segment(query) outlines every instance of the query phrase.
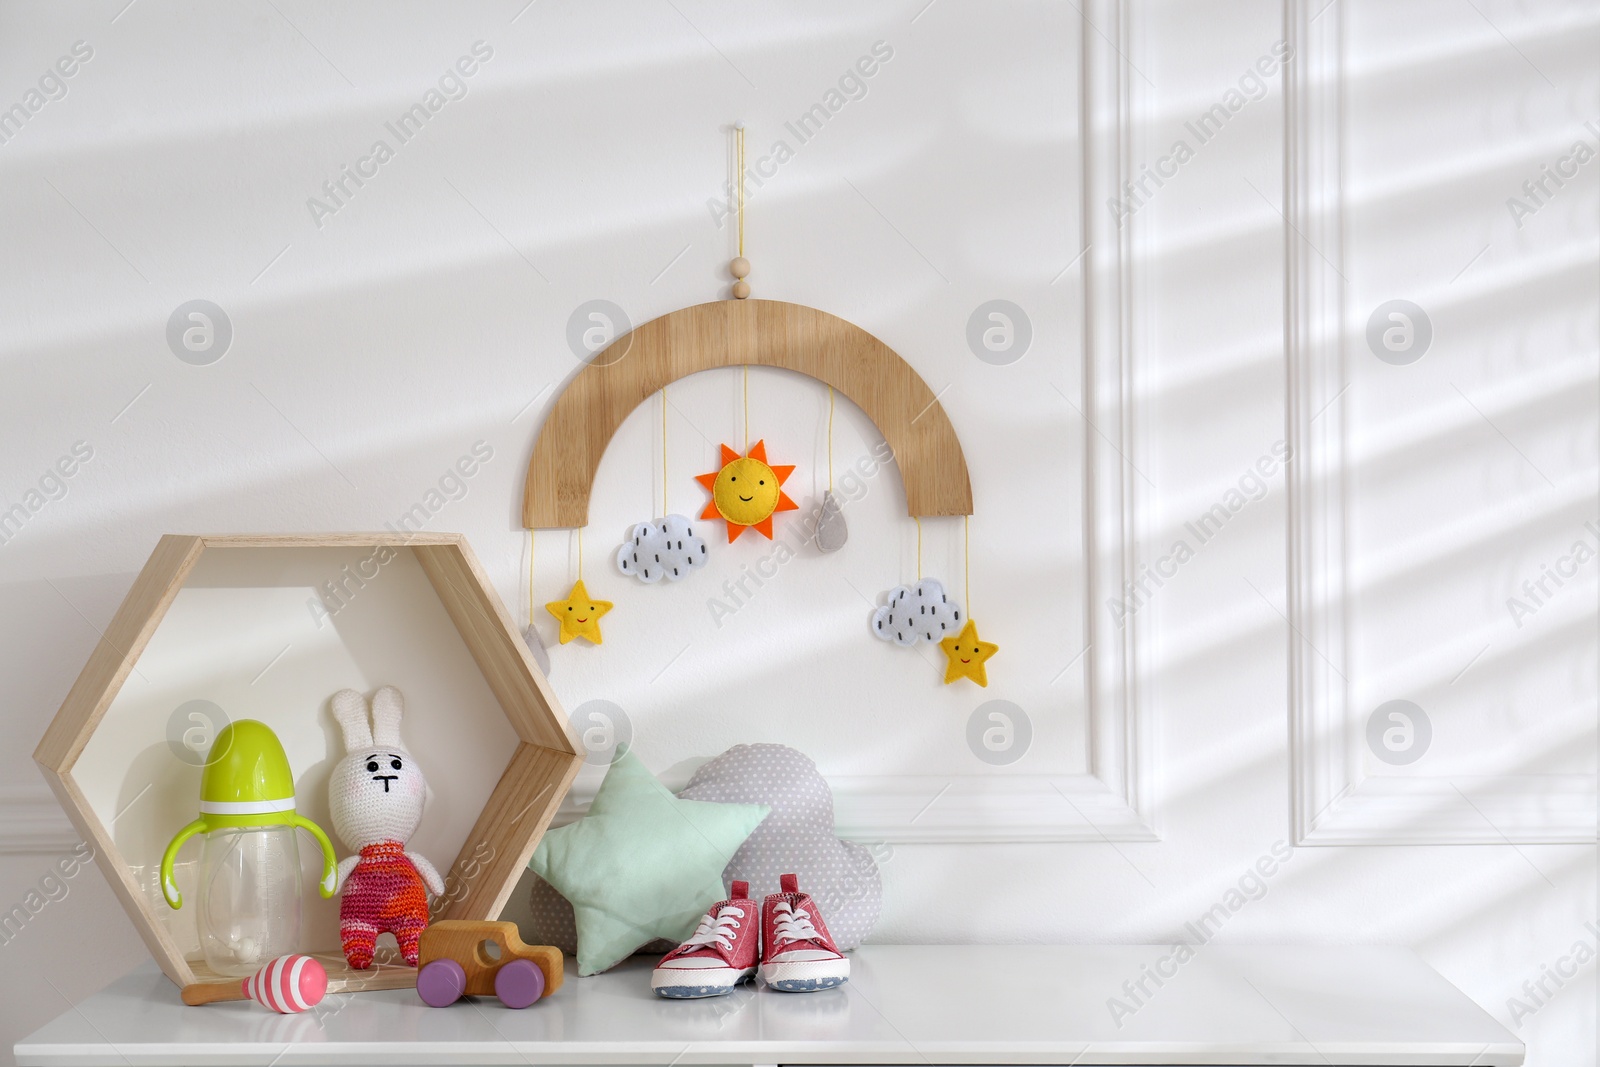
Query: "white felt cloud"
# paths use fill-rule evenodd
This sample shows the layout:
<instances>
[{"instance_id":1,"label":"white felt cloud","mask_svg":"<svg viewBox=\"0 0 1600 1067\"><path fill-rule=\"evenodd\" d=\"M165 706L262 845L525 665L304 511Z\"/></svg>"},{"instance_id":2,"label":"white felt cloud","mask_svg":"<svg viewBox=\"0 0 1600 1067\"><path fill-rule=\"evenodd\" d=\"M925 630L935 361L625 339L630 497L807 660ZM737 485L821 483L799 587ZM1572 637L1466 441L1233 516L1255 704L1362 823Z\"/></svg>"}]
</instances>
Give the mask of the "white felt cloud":
<instances>
[{"instance_id":1,"label":"white felt cloud","mask_svg":"<svg viewBox=\"0 0 1600 1067\"><path fill-rule=\"evenodd\" d=\"M935 645L945 637L954 635L960 631L964 618L961 608L947 596L941 582L933 579L923 579L912 585L896 587L887 594L887 603L876 609L872 622L873 631L879 638L910 648L922 639Z\"/></svg>"},{"instance_id":2,"label":"white felt cloud","mask_svg":"<svg viewBox=\"0 0 1600 1067\"><path fill-rule=\"evenodd\" d=\"M616 559L619 570L651 585L664 577L672 581L680 580L693 570L704 565L707 559L706 542L695 535L691 521L684 516L674 514L636 525L630 535L630 540L620 547Z\"/></svg>"}]
</instances>

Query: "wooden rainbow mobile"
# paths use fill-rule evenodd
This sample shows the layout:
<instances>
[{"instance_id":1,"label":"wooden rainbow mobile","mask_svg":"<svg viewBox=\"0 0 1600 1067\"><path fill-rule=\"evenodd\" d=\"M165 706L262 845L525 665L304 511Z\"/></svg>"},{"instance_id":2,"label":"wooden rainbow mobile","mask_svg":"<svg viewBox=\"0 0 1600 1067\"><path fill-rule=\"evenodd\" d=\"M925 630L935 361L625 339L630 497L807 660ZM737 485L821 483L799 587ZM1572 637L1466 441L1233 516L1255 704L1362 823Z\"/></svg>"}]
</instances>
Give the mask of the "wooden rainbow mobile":
<instances>
[{"instance_id":1,"label":"wooden rainbow mobile","mask_svg":"<svg viewBox=\"0 0 1600 1067\"><path fill-rule=\"evenodd\" d=\"M743 181L733 183L738 192L738 253L730 263L731 297L674 311L638 326L603 349L557 395L537 436L525 482L522 523L527 529L580 528L587 524L589 502L601 457L620 424L642 403L662 393L663 517L634 527L634 537L653 537L670 552L680 552L676 574L669 565L655 577L680 580L706 556L700 524L725 521L730 544L750 528L771 539L775 515L799 508L785 488L794 465L770 463L764 439L749 443L747 400L745 452L722 444L719 470L697 476L712 496L697 520L666 514L667 385L701 371L726 368L774 367L806 375L827 386L832 390L855 402L882 434L899 469L911 518L972 515L972 496L968 469L958 438L934 391L901 356L860 327L819 309L779 301L750 299L750 263L743 253ZM999 646L979 638L975 623L956 607L947 613L945 630L922 634L946 654L945 683L965 678L986 686L986 665ZM834 515L816 534L818 547L827 552L844 545L843 522L831 486L817 518ZM642 569L656 565L655 551L643 555L631 537L617 552L618 571L652 583ZM551 612L611 604L591 597L580 576L572 597L549 604ZM920 521L918 586L925 598L945 595L938 583L920 578ZM743 174L743 124L735 128L735 161ZM598 634L574 634L563 624L562 640L581 635L598 644ZM651 524L663 524L659 534L644 533Z\"/></svg>"}]
</instances>

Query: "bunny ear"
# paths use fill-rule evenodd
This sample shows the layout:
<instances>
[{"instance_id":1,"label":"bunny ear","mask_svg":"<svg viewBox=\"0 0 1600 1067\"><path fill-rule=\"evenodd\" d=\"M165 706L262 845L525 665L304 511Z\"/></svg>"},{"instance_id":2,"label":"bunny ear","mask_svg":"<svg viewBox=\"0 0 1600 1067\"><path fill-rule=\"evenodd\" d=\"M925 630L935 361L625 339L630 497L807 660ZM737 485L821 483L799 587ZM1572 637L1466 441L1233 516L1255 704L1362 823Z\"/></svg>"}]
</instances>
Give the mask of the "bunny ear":
<instances>
[{"instance_id":1,"label":"bunny ear","mask_svg":"<svg viewBox=\"0 0 1600 1067\"><path fill-rule=\"evenodd\" d=\"M347 753L372 746L373 740L368 718L366 701L358 691L347 688L336 693L331 701L333 713L341 728Z\"/></svg>"},{"instance_id":2,"label":"bunny ear","mask_svg":"<svg viewBox=\"0 0 1600 1067\"><path fill-rule=\"evenodd\" d=\"M375 693L372 703L373 728L373 743L380 746L401 747L400 732L400 723L403 713L403 698L399 690L392 686L384 686Z\"/></svg>"}]
</instances>

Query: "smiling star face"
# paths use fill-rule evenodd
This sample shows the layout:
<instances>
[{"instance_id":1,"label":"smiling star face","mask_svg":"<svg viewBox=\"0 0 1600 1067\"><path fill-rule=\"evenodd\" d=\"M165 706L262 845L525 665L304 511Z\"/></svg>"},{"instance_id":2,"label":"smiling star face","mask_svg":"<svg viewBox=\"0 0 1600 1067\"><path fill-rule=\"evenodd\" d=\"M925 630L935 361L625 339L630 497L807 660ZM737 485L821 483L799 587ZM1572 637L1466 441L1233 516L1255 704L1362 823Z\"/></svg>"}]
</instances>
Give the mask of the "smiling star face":
<instances>
[{"instance_id":1,"label":"smiling star face","mask_svg":"<svg viewBox=\"0 0 1600 1067\"><path fill-rule=\"evenodd\" d=\"M547 602L546 610L560 622L560 643L565 644L577 637L581 637L595 644L603 643L598 619L612 609L614 603L591 598L581 579L574 584L567 600Z\"/></svg>"},{"instance_id":2,"label":"smiling star face","mask_svg":"<svg viewBox=\"0 0 1600 1067\"><path fill-rule=\"evenodd\" d=\"M1000 649L997 644L981 640L974 622L969 618L959 635L942 639L939 644L947 657L947 668L943 683L949 684L963 677L971 679L981 686L987 687L986 662Z\"/></svg>"},{"instance_id":3,"label":"smiling star face","mask_svg":"<svg viewBox=\"0 0 1600 1067\"><path fill-rule=\"evenodd\" d=\"M721 449L723 465L719 471L697 476L697 480L711 491L712 499L700 517L709 519L722 518L727 522L730 542L734 540L747 528L754 528L772 539L772 517L776 511L797 510L797 504L782 491L781 486L795 468L791 465L769 466L763 442L759 440L744 457L724 444Z\"/></svg>"}]
</instances>

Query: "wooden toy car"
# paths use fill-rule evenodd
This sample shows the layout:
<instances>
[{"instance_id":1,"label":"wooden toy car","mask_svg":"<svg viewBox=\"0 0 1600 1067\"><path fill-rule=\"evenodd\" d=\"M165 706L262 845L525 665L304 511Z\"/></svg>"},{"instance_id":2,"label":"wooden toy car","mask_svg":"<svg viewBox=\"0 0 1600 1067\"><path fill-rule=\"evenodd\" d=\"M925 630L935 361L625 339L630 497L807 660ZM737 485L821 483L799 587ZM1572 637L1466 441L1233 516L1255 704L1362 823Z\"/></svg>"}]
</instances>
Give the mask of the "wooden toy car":
<instances>
[{"instance_id":1,"label":"wooden toy car","mask_svg":"<svg viewBox=\"0 0 1600 1067\"><path fill-rule=\"evenodd\" d=\"M562 951L552 946L530 946L523 943L514 922L447 920L430 924L421 934L416 988L423 1001L433 1007L445 1007L465 996L495 995L510 1008L524 1008L561 987L564 976Z\"/></svg>"}]
</instances>

